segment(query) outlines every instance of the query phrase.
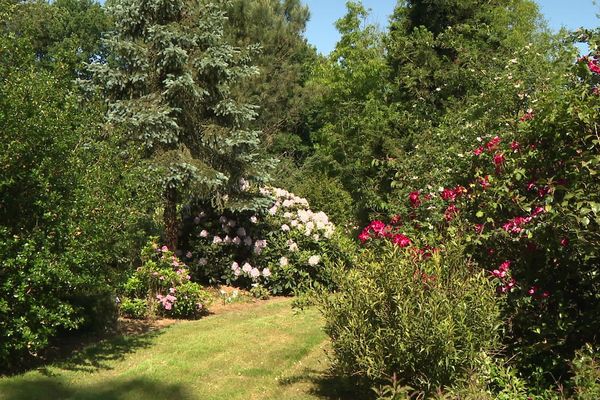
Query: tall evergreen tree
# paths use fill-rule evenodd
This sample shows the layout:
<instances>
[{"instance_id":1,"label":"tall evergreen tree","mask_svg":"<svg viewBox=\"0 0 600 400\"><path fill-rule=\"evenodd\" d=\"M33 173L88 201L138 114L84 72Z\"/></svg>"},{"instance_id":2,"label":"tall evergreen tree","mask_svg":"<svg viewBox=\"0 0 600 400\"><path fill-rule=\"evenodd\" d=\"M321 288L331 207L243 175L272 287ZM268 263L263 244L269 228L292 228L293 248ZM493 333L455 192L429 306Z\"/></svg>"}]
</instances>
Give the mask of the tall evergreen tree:
<instances>
[{"instance_id":1,"label":"tall evergreen tree","mask_svg":"<svg viewBox=\"0 0 600 400\"><path fill-rule=\"evenodd\" d=\"M108 123L117 126L124 139L138 143L160 178L164 191L164 210L165 240L171 246L176 248L178 232L178 205L191 197L211 201L215 206L241 209L257 207L260 200L247 192L247 184L264 182L269 161L259 156L259 133L246 128L256 115L255 107L240 101L234 96L233 87L242 80L257 73L257 69L249 65L250 49L234 47L226 42L224 35L226 2L195 0L115 0L108 5L117 29L103 42L109 53L107 62L90 64L94 78L109 100Z\"/></svg>"},{"instance_id":2,"label":"tall evergreen tree","mask_svg":"<svg viewBox=\"0 0 600 400\"><path fill-rule=\"evenodd\" d=\"M239 46L261 45L254 60L261 73L246 82L241 91L252 103L260 106L260 114L253 124L263 131L265 140L270 149L277 151L270 144L277 141L280 134L284 135L301 133L307 104L311 101L313 93L304 87L309 76L309 72L317 57L315 49L307 43L304 33L309 17L309 9L299 0L233 0L228 10L227 35L233 43Z\"/></svg>"}]
</instances>

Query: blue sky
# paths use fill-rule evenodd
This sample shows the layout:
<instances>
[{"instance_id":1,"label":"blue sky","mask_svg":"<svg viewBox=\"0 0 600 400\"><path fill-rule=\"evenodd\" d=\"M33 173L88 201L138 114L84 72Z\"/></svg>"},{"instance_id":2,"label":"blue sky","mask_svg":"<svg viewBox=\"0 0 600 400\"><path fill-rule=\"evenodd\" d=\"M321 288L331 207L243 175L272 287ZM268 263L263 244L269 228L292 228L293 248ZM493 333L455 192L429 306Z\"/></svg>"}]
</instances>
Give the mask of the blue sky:
<instances>
[{"instance_id":1,"label":"blue sky","mask_svg":"<svg viewBox=\"0 0 600 400\"><path fill-rule=\"evenodd\" d=\"M309 42L317 47L319 52L327 54L334 48L339 36L334 26L334 22L345 14L345 6L346 0L302 0L311 8L311 19L308 25L306 35ZM600 21L596 16L600 8L594 5L592 0L537 0L542 12L552 29L558 29L563 26L572 29L582 26L595 27L600 25ZM363 4L372 10L370 21L378 24L384 29L387 25L387 18L392 12L397 0L363 0Z\"/></svg>"}]
</instances>

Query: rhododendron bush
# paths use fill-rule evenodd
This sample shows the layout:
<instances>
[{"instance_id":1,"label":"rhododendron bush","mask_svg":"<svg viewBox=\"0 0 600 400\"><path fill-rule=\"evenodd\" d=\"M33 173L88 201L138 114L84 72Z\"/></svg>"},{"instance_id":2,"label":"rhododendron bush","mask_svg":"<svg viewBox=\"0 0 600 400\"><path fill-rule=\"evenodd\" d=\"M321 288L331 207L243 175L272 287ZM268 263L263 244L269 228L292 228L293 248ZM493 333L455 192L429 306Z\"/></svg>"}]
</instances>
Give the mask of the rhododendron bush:
<instances>
[{"instance_id":1,"label":"rhododendron bush","mask_svg":"<svg viewBox=\"0 0 600 400\"><path fill-rule=\"evenodd\" d=\"M133 318L153 318L159 316L175 318L197 318L206 313L210 297L198 284L191 281L191 277L186 265L166 246L161 246L153 239L142 251L141 258L143 263L126 282L123 289L123 295L119 300L121 313L125 316Z\"/></svg>"},{"instance_id":2,"label":"rhododendron bush","mask_svg":"<svg viewBox=\"0 0 600 400\"><path fill-rule=\"evenodd\" d=\"M282 189L269 187L260 189L263 195L272 199L269 208L262 213L225 211L220 213L207 204L190 207L184 221L181 241L182 245L181 256L190 267L193 279L210 283L225 283L247 288L258 285L266 287L274 294L288 294L297 289L315 282L327 284L328 278L323 267L327 260L343 257L342 239L335 231L335 227L325 213L311 211L307 200Z\"/></svg>"},{"instance_id":3,"label":"rhododendron bush","mask_svg":"<svg viewBox=\"0 0 600 400\"><path fill-rule=\"evenodd\" d=\"M384 240L406 250L409 255L424 260L453 240L467 241L465 257L472 257L495 284L497 295L508 300L505 310L507 351L516 356L520 368L529 372L534 379L541 378L535 371L544 371L543 378L550 382L567 372L566 364L585 343L595 341L600 328L600 232L600 133L599 58L596 52L576 62L564 84L531 98L516 116L502 127L474 135L469 154L462 154L470 160L450 178L455 182L444 187L410 187L405 189L399 214L388 222L374 221L359 234L359 240L367 247Z\"/></svg>"}]
</instances>

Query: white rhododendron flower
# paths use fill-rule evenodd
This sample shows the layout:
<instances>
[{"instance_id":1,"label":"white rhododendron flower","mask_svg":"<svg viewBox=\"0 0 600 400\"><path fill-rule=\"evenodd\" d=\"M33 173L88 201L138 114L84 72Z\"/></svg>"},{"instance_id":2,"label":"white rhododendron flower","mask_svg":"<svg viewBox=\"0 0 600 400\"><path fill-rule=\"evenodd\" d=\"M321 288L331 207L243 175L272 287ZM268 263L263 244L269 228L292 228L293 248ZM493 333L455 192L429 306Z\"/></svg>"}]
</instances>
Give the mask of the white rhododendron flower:
<instances>
[{"instance_id":1,"label":"white rhododendron flower","mask_svg":"<svg viewBox=\"0 0 600 400\"><path fill-rule=\"evenodd\" d=\"M289 232L290 231L290 227L286 224L284 224L281 226L281 230L285 232Z\"/></svg>"},{"instance_id":2,"label":"white rhododendron flower","mask_svg":"<svg viewBox=\"0 0 600 400\"><path fill-rule=\"evenodd\" d=\"M271 272L270 272L269 268L264 268L262 272L263 277L267 278L271 276Z\"/></svg>"},{"instance_id":3,"label":"white rhododendron flower","mask_svg":"<svg viewBox=\"0 0 600 400\"><path fill-rule=\"evenodd\" d=\"M250 276L254 279L259 278L261 274L258 268L254 267L250 272Z\"/></svg>"},{"instance_id":4,"label":"white rhododendron flower","mask_svg":"<svg viewBox=\"0 0 600 400\"><path fill-rule=\"evenodd\" d=\"M321 257L317 255L312 255L308 260L309 265L314 266L320 263Z\"/></svg>"},{"instance_id":5,"label":"white rhododendron flower","mask_svg":"<svg viewBox=\"0 0 600 400\"><path fill-rule=\"evenodd\" d=\"M231 269L234 271L240 269L239 264L237 262L233 262L231 266Z\"/></svg>"},{"instance_id":6,"label":"white rhododendron flower","mask_svg":"<svg viewBox=\"0 0 600 400\"><path fill-rule=\"evenodd\" d=\"M239 236L236 236L232 241L232 243L238 246L242 243L242 241Z\"/></svg>"},{"instance_id":7,"label":"white rhododendron flower","mask_svg":"<svg viewBox=\"0 0 600 400\"><path fill-rule=\"evenodd\" d=\"M289 262L287 258L285 257L281 257L280 260L280 266L285 267L283 266L287 266Z\"/></svg>"},{"instance_id":8,"label":"white rhododendron flower","mask_svg":"<svg viewBox=\"0 0 600 400\"><path fill-rule=\"evenodd\" d=\"M203 238L207 238L209 234L210 233L206 230L202 230L199 235L199 236Z\"/></svg>"},{"instance_id":9,"label":"white rhododendron flower","mask_svg":"<svg viewBox=\"0 0 600 400\"><path fill-rule=\"evenodd\" d=\"M242 271L246 273L249 273L252 269L253 268L250 264L246 262L242 267Z\"/></svg>"},{"instance_id":10,"label":"white rhododendron flower","mask_svg":"<svg viewBox=\"0 0 600 400\"><path fill-rule=\"evenodd\" d=\"M256 216L252 216L251 218L250 216L250 221L254 224L256 224L258 222L258 218Z\"/></svg>"},{"instance_id":11,"label":"white rhododendron flower","mask_svg":"<svg viewBox=\"0 0 600 400\"><path fill-rule=\"evenodd\" d=\"M223 240L218 236L214 236L213 239L213 244L219 244L223 242Z\"/></svg>"},{"instance_id":12,"label":"white rhododendron flower","mask_svg":"<svg viewBox=\"0 0 600 400\"><path fill-rule=\"evenodd\" d=\"M198 260L198 264L201 266L206 266L208 264L208 260L205 258L201 258Z\"/></svg>"}]
</instances>

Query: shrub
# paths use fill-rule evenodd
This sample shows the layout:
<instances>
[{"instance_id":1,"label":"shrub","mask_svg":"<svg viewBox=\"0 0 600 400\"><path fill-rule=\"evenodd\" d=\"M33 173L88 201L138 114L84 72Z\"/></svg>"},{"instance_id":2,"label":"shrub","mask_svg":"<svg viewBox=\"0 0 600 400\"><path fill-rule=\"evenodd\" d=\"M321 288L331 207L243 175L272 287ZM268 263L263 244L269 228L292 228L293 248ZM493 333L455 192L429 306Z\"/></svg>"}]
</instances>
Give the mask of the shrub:
<instances>
[{"instance_id":1,"label":"shrub","mask_svg":"<svg viewBox=\"0 0 600 400\"><path fill-rule=\"evenodd\" d=\"M262 214L225 211L220 213L206 204L191 207L184 220L181 256L189 263L193 278L212 283L223 282L247 288L259 283L274 294L288 294L298 289L306 288L316 282L327 285L329 280L323 265L328 259L345 258L348 246L324 213L310 210L308 201L282 189L266 188L262 192L273 199L268 209Z\"/></svg>"},{"instance_id":2,"label":"shrub","mask_svg":"<svg viewBox=\"0 0 600 400\"><path fill-rule=\"evenodd\" d=\"M148 307L146 299L134 298L130 298L124 297L120 304L120 309L121 315L127 318L136 319L144 319L148 316L146 315Z\"/></svg>"},{"instance_id":3,"label":"shrub","mask_svg":"<svg viewBox=\"0 0 600 400\"><path fill-rule=\"evenodd\" d=\"M163 316L190 319L197 318L206 313L210 295L196 283L190 281L191 277L187 268L166 246L160 246L153 239L142 251L142 264L127 281L123 287L123 298L121 304L121 313L125 316L136 318Z\"/></svg>"},{"instance_id":4,"label":"shrub","mask_svg":"<svg viewBox=\"0 0 600 400\"><path fill-rule=\"evenodd\" d=\"M354 269L347 271L337 264L334 275L340 290L332 294L320 294L319 303L325 318L325 330L331 338L334 365L344 374L361 377L372 383L382 382L396 373L400 384L427 390L452 383L468 369L473 367L478 355L482 352L491 350L499 345L500 308L494 294L493 284L477 265L465 258L463 247L453 242L430 257L422 257L414 252L385 241L378 241L359 255Z\"/></svg>"}]
</instances>

